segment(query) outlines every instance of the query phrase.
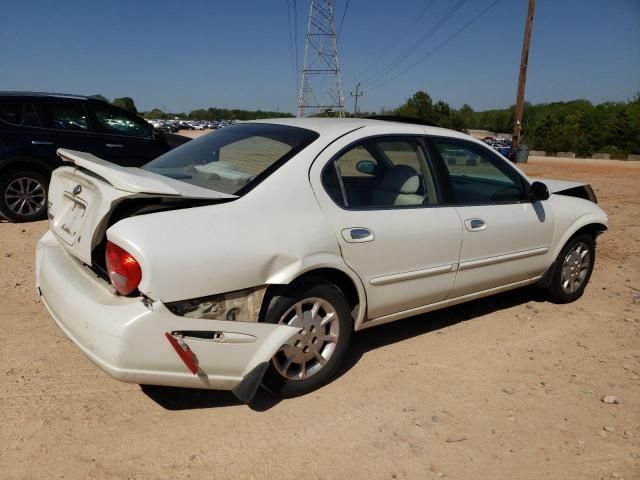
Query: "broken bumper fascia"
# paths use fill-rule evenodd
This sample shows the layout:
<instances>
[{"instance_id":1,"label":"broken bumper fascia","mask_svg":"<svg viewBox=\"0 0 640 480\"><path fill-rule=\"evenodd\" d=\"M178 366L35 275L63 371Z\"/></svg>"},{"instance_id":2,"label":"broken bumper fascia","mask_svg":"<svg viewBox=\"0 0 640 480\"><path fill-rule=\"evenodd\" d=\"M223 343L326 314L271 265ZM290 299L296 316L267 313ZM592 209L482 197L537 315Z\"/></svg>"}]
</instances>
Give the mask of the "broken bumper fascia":
<instances>
[{"instance_id":1,"label":"broken bumper fascia","mask_svg":"<svg viewBox=\"0 0 640 480\"><path fill-rule=\"evenodd\" d=\"M55 237L48 231L38 243L36 255L36 284L43 303L62 331L99 367L118 380L133 383L195 388L231 390L243 401L249 401L257 389L271 357L298 332L298 328L264 323L187 318L175 315L159 301L150 301L141 297L133 298L117 296L110 291L108 284L68 254ZM167 337L168 333L191 351L197 362L197 371L192 373Z\"/></svg>"}]
</instances>

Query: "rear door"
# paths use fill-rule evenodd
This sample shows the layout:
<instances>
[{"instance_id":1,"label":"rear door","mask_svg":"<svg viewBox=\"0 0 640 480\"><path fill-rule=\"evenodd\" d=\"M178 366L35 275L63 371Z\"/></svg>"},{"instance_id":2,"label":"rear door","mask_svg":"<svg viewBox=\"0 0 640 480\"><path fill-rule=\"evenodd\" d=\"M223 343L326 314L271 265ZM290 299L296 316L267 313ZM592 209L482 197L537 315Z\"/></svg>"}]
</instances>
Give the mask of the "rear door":
<instances>
[{"instance_id":1,"label":"rear door","mask_svg":"<svg viewBox=\"0 0 640 480\"><path fill-rule=\"evenodd\" d=\"M56 152L58 148L63 148L87 152L95 154L99 151L99 137L93 130L83 101L62 100L28 103L24 104L23 124L25 135L29 137L32 151L35 156L46 157L59 163Z\"/></svg>"},{"instance_id":2,"label":"rear door","mask_svg":"<svg viewBox=\"0 0 640 480\"><path fill-rule=\"evenodd\" d=\"M450 298L458 297L515 283L526 281L543 273L554 229L553 213L546 201L533 203L529 200L528 183L518 171L488 148L470 141L441 137L431 137L431 143L434 155L439 160L448 179L447 186L449 202L455 205L463 224L459 271Z\"/></svg>"},{"instance_id":3,"label":"rear door","mask_svg":"<svg viewBox=\"0 0 640 480\"><path fill-rule=\"evenodd\" d=\"M368 319L384 317L443 300L454 285L461 240L461 225L455 207L441 205L441 194L433 168L419 137L410 135L376 136L353 142L362 134L355 132L330 145L318 158L311 169L311 182L321 207L334 231L345 261L363 281L367 295Z\"/></svg>"},{"instance_id":4,"label":"rear door","mask_svg":"<svg viewBox=\"0 0 640 480\"><path fill-rule=\"evenodd\" d=\"M120 165L132 167L142 166L165 152L169 149L165 142L156 137L150 124L122 109L100 102L90 102L89 106L97 130L101 136L101 152L100 157Z\"/></svg>"}]
</instances>

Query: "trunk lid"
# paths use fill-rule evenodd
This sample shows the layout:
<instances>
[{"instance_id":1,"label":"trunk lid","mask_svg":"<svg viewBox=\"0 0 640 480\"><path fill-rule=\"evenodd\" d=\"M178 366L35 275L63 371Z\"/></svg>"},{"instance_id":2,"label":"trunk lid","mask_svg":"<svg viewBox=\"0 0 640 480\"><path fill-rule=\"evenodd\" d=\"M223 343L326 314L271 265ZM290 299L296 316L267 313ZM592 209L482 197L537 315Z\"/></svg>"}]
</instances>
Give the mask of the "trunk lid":
<instances>
[{"instance_id":1,"label":"trunk lid","mask_svg":"<svg viewBox=\"0 0 640 480\"><path fill-rule=\"evenodd\" d=\"M60 167L53 172L48 195L48 205L49 227L67 251L88 265L92 264L91 253L102 237L106 229L110 214L117 205L126 199L133 198L184 198L208 200L220 200L236 198L235 196L213 191L173 179L148 171L137 168L119 166L88 153L59 149L57 152L63 161L74 165Z\"/></svg>"}]
</instances>

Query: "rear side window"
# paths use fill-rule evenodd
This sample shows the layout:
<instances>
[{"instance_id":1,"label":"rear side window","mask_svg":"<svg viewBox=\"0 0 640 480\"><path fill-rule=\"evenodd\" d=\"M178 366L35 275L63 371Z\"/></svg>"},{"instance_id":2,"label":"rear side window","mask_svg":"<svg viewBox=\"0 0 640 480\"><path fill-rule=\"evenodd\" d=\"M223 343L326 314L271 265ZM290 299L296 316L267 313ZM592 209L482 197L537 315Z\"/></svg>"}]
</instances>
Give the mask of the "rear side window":
<instances>
[{"instance_id":1,"label":"rear side window","mask_svg":"<svg viewBox=\"0 0 640 480\"><path fill-rule=\"evenodd\" d=\"M358 145L347 152L339 158L336 162L343 176L352 176L373 177L375 169L377 168L377 161L365 147L361 145ZM371 171L359 171L357 167L361 161L372 162Z\"/></svg>"},{"instance_id":2,"label":"rear side window","mask_svg":"<svg viewBox=\"0 0 640 480\"><path fill-rule=\"evenodd\" d=\"M483 147L475 145L469 142L444 139L434 139L435 145L443 160L448 172L454 203L464 205L506 203L516 203L526 199L526 195L523 181L519 174L507 165L499 158Z\"/></svg>"},{"instance_id":3,"label":"rear side window","mask_svg":"<svg viewBox=\"0 0 640 480\"><path fill-rule=\"evenodd\" d=\"M150 136L150 126L144 124L121 111L108 105L94 105L93 108L98 126L98 129L105 133L135 137L140 137L142 138Z\"/></svg>"},{"instance_id":4,"label":"rear side window","mask_svg":"<svg viewBox=\"0 0 640 480\"><path fill-rule=\"evenodd\" d=\"M66 102L64 103L52 103L47 105L50 117L50 122L47 126L56 130L79 131L88 131L88 125L87 114L84 107L80 104Z\"/></svg>"},{"instance_id":5,"label":"rear side window","mask_svg":"<svg viewBox=\"0 0 640 480\"><path fill-rule=\"evenodd\" d=\"M43 117L41 108L36 109L36 107L32 104L25 104L23 108L22 119L22 125L30 127L43 127L42 117Z\"/></svg>"},{"instance_id":6,"label":"rear side window","mask_svg":"<svg viewBox=\"0 0 640 480\"><path fill-rule=\"evenodd\" d=\"M4 103L0 105L0 119L5 122L16 125L20 125L22 122L22 103Z\"/></svg>"},{"instance_id":7,"label":"rear side window","mask_svg":"<svg viewBox=\"0 0 640 480\"><path fill-rule=\"evenodd\" d=\"M435 205L439 202L436 182L430 162L419 141L414 138L385 138L370 139L343 152L325 167L322 176L322 181L327 193L339 206L349 209L375 209L398 208L417 206Z\"/></svg>"},{"instance_id":8,"label":"rear side window","mask_svg":"<svg viewBox=\"0 0 640 480\"><path fill-rule=\"evenodd\" d=\"M228 194L243 195L269 176L278 168L319 137L317 133L301 128L274 124L246 123L224 128L190 141L160 156L143 167L144 169L201 187Z\"/></svg>"}]
</instances>

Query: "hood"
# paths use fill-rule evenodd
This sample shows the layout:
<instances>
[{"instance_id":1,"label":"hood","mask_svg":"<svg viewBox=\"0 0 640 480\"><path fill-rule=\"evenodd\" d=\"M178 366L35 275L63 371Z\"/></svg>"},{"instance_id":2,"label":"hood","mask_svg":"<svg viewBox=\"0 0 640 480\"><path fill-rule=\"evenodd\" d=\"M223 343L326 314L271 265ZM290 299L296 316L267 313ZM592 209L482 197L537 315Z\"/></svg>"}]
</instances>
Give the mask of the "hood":
<instances>
[{"instance_id":1,"label":"hood","mask_svg":"<svg viewBox=\"0 0 640 480\"><path fill-rule=\"evenodd\" d=\"M531 182L538 181L544 183L548 188L550 193L556 193L576 187L580 187L588 185L587 183L583 182L560 180L553 179L535 178L529 178Z\"/></svg>"}]
</instances>

